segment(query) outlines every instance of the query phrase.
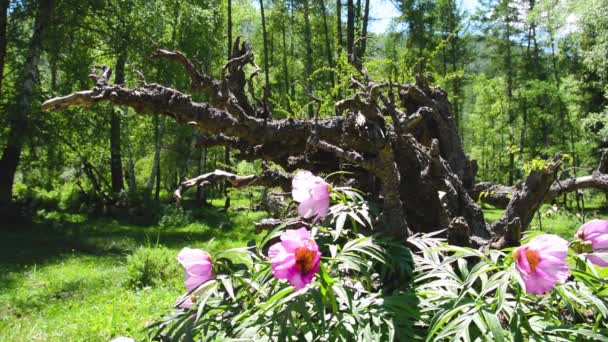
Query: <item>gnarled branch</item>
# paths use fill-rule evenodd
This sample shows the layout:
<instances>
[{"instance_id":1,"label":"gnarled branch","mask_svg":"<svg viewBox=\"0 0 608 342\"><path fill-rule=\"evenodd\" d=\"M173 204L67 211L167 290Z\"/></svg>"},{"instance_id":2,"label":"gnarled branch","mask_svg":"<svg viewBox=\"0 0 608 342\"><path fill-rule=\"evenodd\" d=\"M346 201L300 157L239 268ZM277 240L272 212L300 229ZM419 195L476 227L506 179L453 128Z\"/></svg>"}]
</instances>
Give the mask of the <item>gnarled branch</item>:
<instances>
[{"instance_id":1,"label":"gnarled branch","mask_svg":"<svg viewBox=\"0 0 608 342\"><path fill-rule=\"evenodd\" d=\"M179 207L184 192L193 187L205 187L219 182L226 181L230 183L233 188L241 188L251 186L257 186L262 185L270 187L280 186L285 190L288 190L291 185L291 177L288 175L279 171L280 170L268 169L264 170L260 175L250 175L240 176L230 172L215 169L215 171L198 176L194 178L183 181L174 192L174 197Z\"/></svg>"}]
</instances>

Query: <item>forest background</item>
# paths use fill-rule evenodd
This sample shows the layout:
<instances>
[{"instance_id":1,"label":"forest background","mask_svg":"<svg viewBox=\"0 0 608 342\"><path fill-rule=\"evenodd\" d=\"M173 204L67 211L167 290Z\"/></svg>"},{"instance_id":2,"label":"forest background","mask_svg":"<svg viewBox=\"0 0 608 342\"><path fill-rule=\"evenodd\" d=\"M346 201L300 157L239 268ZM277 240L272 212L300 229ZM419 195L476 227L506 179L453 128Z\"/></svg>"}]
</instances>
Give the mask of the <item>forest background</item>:
<instances>
[{"instance_id":1,"label":"forest background","mask_svg":"<svg viewBox=\"0 0 608 342\"><path fill-rule=\"evenodd\" d=\"M189 94L190 79L179 64L152 56L158 48L179 50L192 59L203 72L219 77L235 40L247 39L254 49L260 72L254 80L257 97L266 99L275 118L332 117L335 102L349 91L351 69L347 55L357 56L372 80L411 82L421 73L448 92L454 118L466 152L478 165L477 180L512 185L534 167L561 150L566 158L562 178L589 174L595 169L602 149L608 147L608 7L604 0L436 0L374 1L370 0L208 1L186 0L57 0L17 1L1 0L0 9L0 205L9 209L2 225L6 228L2 283L0 324L23 336L62 336L48 319L40 320L42 328L28 327L23 317L39 315L30 309L31 301L55 298L59 309L62 300L77 300L79 291L90 291L98 285L71 278L66 268L31 273L31 267L43 262L54 268L65 262L77 273L99 261L121 277L137 267L136 253L157 253L168 256L185 241L200 241L223 234L213 249L252 238L252 221L265 215L259 211L240 212L241 206L252 210L265 193L260 189L236 191L221 185L192 193L181 209L176 209L171 196L182 180L220 168L240 174L259 173L262 163L244 162L228 148L205 146L205 138L194 127L179 124L161 115L137 116L133 110L104 104L89 108L71 108L62 112L42 112L41 103L47 99L92 87L89 75L93 66L106 65L113 69L113 83L134 86L142 82L165 84ZM602 194L574 192L539 212L537 227L558 211L563 214L552 229L570 236L591 208L601 213L606 205ZM99 324L99 336L107 337L139 327L140 323L124 326ZM109 293L101 295L101 301L118 296L136 296L136 292L125 294L107 284ZM158 312L162 304L139 305L149 316ZM58 285L49 286L48 277L68 277ZM155 238L170 251L139 247L155 245ZM499 211L486 207L486 218L491 220ZM115 254L132 268L115 265ZM170 304L166 289L155 293ZM44 283L24 290L22 284ZM193 93L195 99L205 100L204 95ZM75 328L72 337L85 332Z\"/></svg>"}]
</instances>

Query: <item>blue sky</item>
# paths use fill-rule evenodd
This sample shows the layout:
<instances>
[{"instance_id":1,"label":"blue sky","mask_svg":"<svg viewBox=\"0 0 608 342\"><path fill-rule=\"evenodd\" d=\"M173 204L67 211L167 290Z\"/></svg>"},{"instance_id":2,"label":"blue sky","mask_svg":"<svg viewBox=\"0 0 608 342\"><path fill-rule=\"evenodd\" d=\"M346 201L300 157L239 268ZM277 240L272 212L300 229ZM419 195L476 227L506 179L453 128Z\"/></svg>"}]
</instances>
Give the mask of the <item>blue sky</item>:
<instances>
[{"instance_id":1,"label":"blue sky","mask_svg":"<svg viewBox=\"0 0 608 342\"><path fill-rule=\"evenodd\" d=\"M370 7L370 16L369 31L376 33L381 33L385 31L392 19L399 16L400 14L396 7L393 4L391 0L371 0ZM463 8L469 12L473 12L478 4L478 0L460 0Z\"/></svg>"}]
</instances>

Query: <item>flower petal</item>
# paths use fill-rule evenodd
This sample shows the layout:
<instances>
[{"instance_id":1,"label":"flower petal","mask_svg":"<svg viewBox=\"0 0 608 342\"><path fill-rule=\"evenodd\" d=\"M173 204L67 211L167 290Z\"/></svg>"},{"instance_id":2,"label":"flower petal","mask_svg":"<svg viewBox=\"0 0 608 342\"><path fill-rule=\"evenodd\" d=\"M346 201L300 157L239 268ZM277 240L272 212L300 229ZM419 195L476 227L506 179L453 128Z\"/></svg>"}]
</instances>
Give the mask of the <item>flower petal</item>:
<instances>
[{"instance_id":1,"label":"flower petal","mask_svg":"<svg viewBox=\"0 0 608 342\"><path fill-rule=\"evenodd\" d=\"M186 263L195 262L199 261L204 260L211 262L210 255L205 252L199 249L193 249L189 247L184 247L180 252L177 257L179 263L185 266Z\"/></svg>"},{"instance_id":2,"label":"flower petal","mask_svg":"<svg viewBox=\"0 0 608 342\"><path fill-rule=\"evenodd\" d=\"M292 194L293 200L297 202L301 202L309 199L311 195L309 190L309 186L314 180L314 176L311 172L307 171L299 171L294 177L292 181Z\"/></svg>"},{"instance_id":3,"label":"flower petal","mask_svg":"<svg viewBox=\"0 0 608 342\"><path fill-rule=\"evenodd\" d=\"M601 267L608 267L608 253L594 253L586 255L588 260L594 264Z\"/></svg>"}]
</instances>

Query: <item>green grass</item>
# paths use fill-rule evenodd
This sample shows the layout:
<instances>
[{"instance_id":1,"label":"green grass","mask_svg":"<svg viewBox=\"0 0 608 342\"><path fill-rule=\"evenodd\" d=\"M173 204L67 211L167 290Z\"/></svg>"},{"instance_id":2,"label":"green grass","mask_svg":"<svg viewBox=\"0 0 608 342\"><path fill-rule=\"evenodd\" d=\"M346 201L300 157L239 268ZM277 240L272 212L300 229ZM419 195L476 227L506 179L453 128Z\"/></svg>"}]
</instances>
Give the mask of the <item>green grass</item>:
<instances>
[{"instance_id":1,"label":"green grass","mask_svg":"<svg viewBox=\"0 0 608 342\"><path fill-rule=\"evenodd\" d=\"M145 326L169 311L176 298L184 292L183 274L179 268L162 284L137 289L127 283L129 272L126 258L143 245L152 248L162 245L173 260L180 249L186 246L202 248L212 253L228 248L245 245L249 240L259 238L253 232L253 222L263 217L265 213L248 211L222 213L216 208L197 210L194 223L176 227L137 226L107 219L88 220L78 215L63 215L54 213L31 224L14 226L0 239L0 341L107 341L116 336L130 336L138 340L146 340L146 335L142 330Z\"/></svg>"}]
</instances>

